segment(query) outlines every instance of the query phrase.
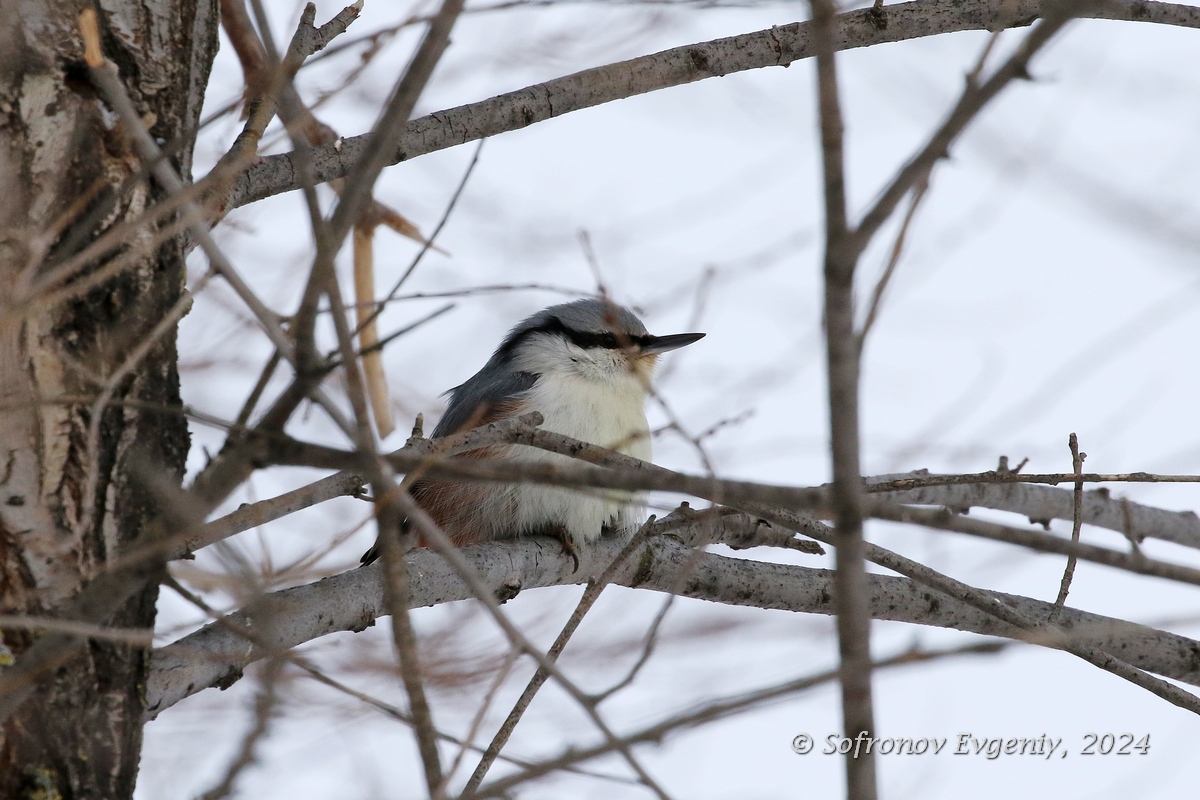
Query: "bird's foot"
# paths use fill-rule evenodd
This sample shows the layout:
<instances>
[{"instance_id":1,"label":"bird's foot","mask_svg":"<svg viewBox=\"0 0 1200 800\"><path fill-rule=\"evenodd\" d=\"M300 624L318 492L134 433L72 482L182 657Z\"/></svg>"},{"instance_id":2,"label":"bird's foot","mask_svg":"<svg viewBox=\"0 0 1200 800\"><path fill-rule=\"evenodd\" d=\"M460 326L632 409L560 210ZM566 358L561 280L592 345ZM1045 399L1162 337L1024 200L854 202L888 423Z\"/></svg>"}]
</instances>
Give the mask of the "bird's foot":
<instances>
[{"instance_id":1,"label":"bird's foot","mask_svg":"<svg viewBox=\"0 0 1200 800\"><path fill-rule=\"evenodd\" d=\"M548 535L556 539L560 542L562 549L562 554L570 556L573 562L573 573L579 572L580 562L577 549L573 539L569 534L565 526L557 525L548 530Z\"/></svg>"}]
</instances>

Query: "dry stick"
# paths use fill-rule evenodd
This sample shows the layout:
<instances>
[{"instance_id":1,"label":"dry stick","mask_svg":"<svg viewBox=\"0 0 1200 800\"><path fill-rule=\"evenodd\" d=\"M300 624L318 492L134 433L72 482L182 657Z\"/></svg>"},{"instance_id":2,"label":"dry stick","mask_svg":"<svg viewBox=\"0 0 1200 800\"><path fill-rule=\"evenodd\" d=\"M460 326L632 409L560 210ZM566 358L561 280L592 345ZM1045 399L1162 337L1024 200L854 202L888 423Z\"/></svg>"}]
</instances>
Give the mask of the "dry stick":
<instances>
[{"instance_id":1,"label":"dry stick","mask_svg":"<svg viewBox=\"0 0 1200 800\"><path fill-rule=\"evenodd\" d=\"M617 570L632 553L643 543L649 526L654 521L652 516L650 521L642 527L616 557L597 580L589 582L577 606L546 655L547 661L555 663L587 613L592 607ZM549 671L539 667L488 746L463 790L462 795L469 795L477 790L488 771L510 738L512 733L540 688L550 676Z\"/></svg>"},{"instance_id":2,"label":"dry stick","mask_svg":"<svg viewBox=\"0 0 1200 800\"><path fill-rule=\"evenodd\" d=\"M155 178L169 194L185 191L186 186L167 160L139 117L111 61L107 60L99 50L98 32L95 26L95 10L86 8L80 19L86 42L92 41L88 51L95 50L88 62L90 78L124 122L140 158L149 165ZM267 336L286 359L299 369L295 351L275 316L245 283L211 236L201 211L193 201L182 206L182 213L187 222L187 227L205 252L212 267L220 273L254 314ZM320 386L314 386L309 393L348 435L353 435L353 427ZM91 23L83 22L90 17Z\"/></svg>"},{"instance_id":3,"label":"dry stick","mask_svg":"<svg viewBox=\"0 0 1200 800\"><path fill-rule=\"evenodd\" d=\"M240 532L263 525L304 509L338 497L361 497L364 481L358 474L340 472L281 495L251 504L244 504L230 514L190 530L186 530L163 541L154 543L153 550L167 560L183 559L195 551L224 540ZM150 545L124 552L116 560L120 566L128 560L145 558Z\"/></svg>"},{"instance_id":4,"label":"dry stick","mask_svg":"<svg viewBox=\"0 0 1200 800\"><path fill-rule=\"evenodd\" d=\"M275 349L264 366L256 383L244 402L231 428L236 429L242 429L246 427L255 409L280 362L280 353Z\"/></svg>"},{"instance_id":5,"label":"dry stick","mask_svg":"<svg viewBox=\"0 0 1200 800\"><path fill-rule=\"evenodd\" d=\"M377 351L382 351L386 346L399 337L409 332L415 327L423 324L455 308L456 303L448 303L414 322L407 325L389 334L370 347L360 349L357 354L361 357Z\"/></svg>"},{"instance_id":6,"label":"dry stick","mask_svg":"<svg viewBox=\"0 0 1200 800\"><path fill-rule=\"evenodd\" d=\"M418 292L392 296L380 302L379 306L389 302L416 299L447 298L522 291L537 291L561 295L573 298L587 297L598 298L595 294L582 290L568 287L542 283L512 283L508 284L487 284L462 289L442 291Z\"/></svg>"},{"instance_id":7,"label":"dry stick","mask_svg":"<svg viewBox=\"0 0 1200 800\"><path fill-rule=\"evenodd\" d=\"M707 703L697 708L671 717L624 736L625 741L635 744L644 742L661 743L667 735L676 731L754 710L763 705L837 680L839 676L837 669L785 682L775 686L754 690ZM480 797L507 796L503 794L518 785L558 770L568 769L576 764L608 754L612 748L607 744L600 744L581 750L569 750L557 758L538 763L515 776L496 781L485 787ZM872 668L881 669L919 663L963 655L992 654L1009 645L1005 642L987 642L942 650L928 651L912 651L875 662Z\"/></svg>"},{"instance_id":8,"label":"dry stick","mask_svg":"<svg viewBox=\"0 0 1200 800\"><path fill-rule=\"evenodd\" d=\"M328 224L322 228L317 244L317 252L296 320L297 351L306 359L314 356L314 327L317 305L324 288L333 278L333 259L344 238L369 200L374 182L383 168L418 99L448 44L450 31L463 8L463 0L444 0L442 5L394 92L388 105L347 177L346 186Z\"/></svg>"},{"instance_id":9,"label":"dry stick","mask_svg":"<svg viewBox=\"0 0 1200 800\"><path fill-rule=\"evenodd\" d=\"M357 333L370 404L380 438L385 438L393 432L395 427L382 357L376 323L371 314L375 293L373 246L374 225L360 223L355 225L353 235L354 277Z\"/></svg>"},{"instance_id":10,"label":"dry stick","mask_svg":"<svg viewBox=\"0 0 1200 800\"><path fill-rule=\"evenodd\" d=\"M1068 556L1067 563L1061 580L1058 594L1054 604L1056 611L1061 610L1065 604L1076 567L1077 559L1073 554ZM1074 488L1073 507L1073 523L1071 541L1074 545L1079 543L1082 523L1082 502L1083 482L1077 481ZM1082 465L1087 455L1079 451L1077 434L1073 432L1069 436L1069 446L1072 457L1073 472L1077 474L1082 472Z\"/></svg>"},{"instance_id":11,"label":"dry stick","mask_svg":"<svg viewBox=\"0 0 1200 800\"><path fill-rule=\"evenodd\" d=\"M666 794L639 764L628 747L621 744L588 696L563 674L502 612L491 589L463 556L442 530L405 490L395 493L395 498L409 522L418 528L421 534L455 571L496 622L512 644L533 657L540 667L548 672L583 709L607 741L615 742L620 753L642 782L661 798L667 798Z\"/></svg>"},{"instance_id":12,"label":"dry stick","mask_svg":"<svg viewBox=\"0 0 1200 800\"><path fill-rule=\"evenodd\" d=\"M858 253L852 249L847 227L842 123L835 58L835 8L833 0L811 0L816 61L825 211L824 316L827 357L833 484L831 498L836 526L836 566L835 591L844 736L849 739L875 734L871 682L869 587L866 574L863 532L863 492L859 457L859 344L855 333L853 283ZM848 800L873 800L877 797L875 755L869 752L865 757L844 757Z\"/></svg>"},{"instance_id":13,"label":"dry stick","mask_svg":"<svg viewBox=\"0 0 1200 800\"><path fill-rule=\"evenodd\" d=\"M396 300L398 291L413 273L429 250L433 248L433 244L450 217L478 162L486 139L480 139L473 155L439 221L420 251L392 287L385 298L376 302L368 321L374 320L384 309L389 302ZM422 297L432 297L436 294L407 295L403 299ZM444 296L456 296L455 293L438 293ZM360 327L366 323L360 321Z\"/></svg>"}]
</instances>

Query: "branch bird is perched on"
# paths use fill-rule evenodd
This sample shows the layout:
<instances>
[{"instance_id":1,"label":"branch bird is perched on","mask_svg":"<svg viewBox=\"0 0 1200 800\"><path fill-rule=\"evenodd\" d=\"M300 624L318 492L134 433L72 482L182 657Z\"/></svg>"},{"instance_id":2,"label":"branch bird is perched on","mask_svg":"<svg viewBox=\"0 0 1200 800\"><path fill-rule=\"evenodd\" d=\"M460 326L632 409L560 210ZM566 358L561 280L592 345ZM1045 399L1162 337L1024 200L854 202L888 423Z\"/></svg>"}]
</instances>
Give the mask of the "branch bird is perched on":
<instances>
[{"instance_id":1,"label":"branch bird is perched on","mask_svg":"<svg viewBox=\"0 0 1200 800\"><path fill-rule=\"evenodd\" d=\"M702 332L653 337L631 310L604 300L586 299L546 308L515 325L482 369L451 392L449 407L432 434L436 438L534 411L543 414L543 428L646 460L651 459L651 445L644 407L658 355L700 340ZM410 494L458 547L529 534L557 535L572 554L577 543L595 541L605 529L627 536L638 527L639 497L628 492L584 492L526 483L504 484L428 480L413 483ZM538 461L571 460L567 457L523 445L508 445L470 452L466 456ZM378 545L362 556L364 565L378 558Z\"/></svg>"}]
</instances>

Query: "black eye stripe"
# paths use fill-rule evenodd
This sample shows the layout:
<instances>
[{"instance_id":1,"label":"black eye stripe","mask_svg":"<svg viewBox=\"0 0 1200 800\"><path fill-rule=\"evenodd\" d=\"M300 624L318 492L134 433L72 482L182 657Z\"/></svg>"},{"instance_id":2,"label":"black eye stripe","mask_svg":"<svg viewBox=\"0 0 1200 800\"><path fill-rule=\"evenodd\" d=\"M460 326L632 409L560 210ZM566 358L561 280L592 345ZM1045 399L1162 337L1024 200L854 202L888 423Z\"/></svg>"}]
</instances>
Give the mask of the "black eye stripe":
<instances>
[{"instance_id":1,"label":"black eye stripe","mask_svg":"<svg viewBox=\"0 0 1200 800\"><path fill-rule=\"evenodd\" d=\"M584 349L621 349L628 346L644 346L650 342L651 337L642 335L617 336L610 332L598 333L577 330L567 327L558 317L552 317L538 326L524 331L506 343L504 349L510 352L518 346L526 337L541 333L560 334L577 346Z\"/></svg>"}]
</instances>

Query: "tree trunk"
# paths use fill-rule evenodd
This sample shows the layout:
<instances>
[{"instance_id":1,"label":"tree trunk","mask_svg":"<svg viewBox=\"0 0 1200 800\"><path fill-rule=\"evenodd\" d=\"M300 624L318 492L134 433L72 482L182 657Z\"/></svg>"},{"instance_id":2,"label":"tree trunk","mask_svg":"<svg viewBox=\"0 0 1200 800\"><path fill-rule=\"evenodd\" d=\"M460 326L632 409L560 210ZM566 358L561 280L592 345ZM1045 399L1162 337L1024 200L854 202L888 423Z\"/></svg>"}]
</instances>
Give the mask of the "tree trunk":
<instances>
[{"instance_id":1,"label":"tree trunk","mask_svg":"<svg viewBox=\"0 0 1200 800\"><path fill-rule=\"evenodd\" d=\"M97 7L104 54L116 64L137 109L187 178L203 94L217 41L216 0L0 0L0 614L48 616L104 569L111 559L146 531L161 497L152 486L180 482L189 440L180 405L174 330L165 335L116 387L107 406L95 404L106 384L184 291L186 246L177 237L155 247L150 227L129 234L118 249L87 265L52 291L77 283L120 255L130 259L127 269L71 297L47 298L42 289L54 270L110 229L137 218L161 197L159 188L138 177L142 168L114 116L89 84L77 16L86 7ZM93 640L81 646L69 662L45 677L0 730L0 798L129 798L134 790L141 740L147 650L128 643ZM152 580L106 621L115 627L152 628L158 584ZM17 661L39 635L10 626L2 631L0 660Z\"/></svg>"}]
</instances>

